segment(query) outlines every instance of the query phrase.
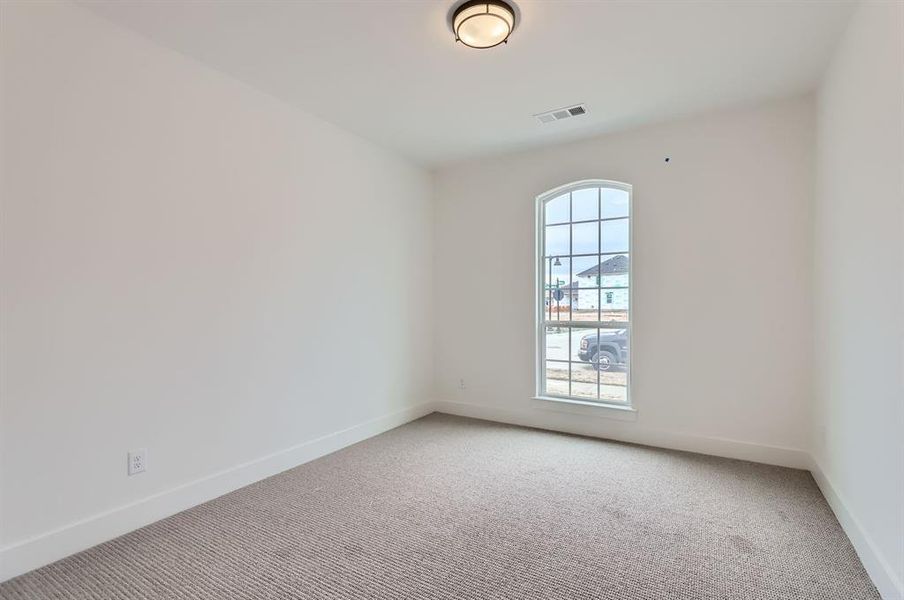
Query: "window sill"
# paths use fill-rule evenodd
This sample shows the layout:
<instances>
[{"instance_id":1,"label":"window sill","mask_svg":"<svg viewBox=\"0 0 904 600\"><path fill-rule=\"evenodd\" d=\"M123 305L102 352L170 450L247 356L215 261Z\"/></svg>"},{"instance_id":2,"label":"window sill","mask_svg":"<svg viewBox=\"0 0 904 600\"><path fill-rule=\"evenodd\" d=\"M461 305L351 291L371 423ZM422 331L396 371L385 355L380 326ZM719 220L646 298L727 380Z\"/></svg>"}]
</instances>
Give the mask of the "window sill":
<instances>
[{"instance_id":1,"label":"window sill","mask_svg":"<svg viewBox=\"0 0 904 600\"><path fill-rule=\"evenodd\" d=\"M565 398L546 396L535 396L532 403L539 409L589 416L608 418L623 421L637 421L637 410L630 406L592 402Z\"/></svg>"}]
</instances>

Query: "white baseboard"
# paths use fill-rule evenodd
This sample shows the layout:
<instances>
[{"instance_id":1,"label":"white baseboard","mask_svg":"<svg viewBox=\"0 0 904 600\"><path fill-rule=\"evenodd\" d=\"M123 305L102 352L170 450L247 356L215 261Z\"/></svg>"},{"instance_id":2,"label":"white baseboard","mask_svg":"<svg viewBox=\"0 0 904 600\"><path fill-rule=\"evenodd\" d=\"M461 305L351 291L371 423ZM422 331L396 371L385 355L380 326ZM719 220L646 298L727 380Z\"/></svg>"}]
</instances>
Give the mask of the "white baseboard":
<instances>
[{"instance_id":1,"label":"white baseboard","mask_svg":"<svg viewBox=\"0 0 904 600\"><path fill-rule=\"evenodd\" d=\"M904 600L904 585L899 577L895 573L891 565L863 528L857 518L850 512L844 499L823 470L820 464L813 458L811 466L811 472L819 487L842 527L850 540L867 572L876 586L883 600Z\"/></svg>"},{"instance_id":2,"label":"white baseboard","mask_svg":"<svg viewBox=\"0 0 904 600\"><path fill-rule=\"evenodd\" d=\"M608 419L604 416L598 417L558 413L532 408L518 410L498 408L475 404L440 400L435 403L435 411L444 413L542 429L557 431L652 446L807 470L812 463L809 454L802 450L784 447L765 445L722 438L692 435L640 427L634 423L626 423Z\"/></svg>"},{"instance_id":3,"label":"white baseboard","mask_svg":"<svg viewBox=\"0 0 904 600\"><path fill-rule=\"evenodd\" d=\"M246 462L185 484L92 516L65 526L0 548L0 582L104 542L232 491L379 434L435 411L433 403L423 403L311 440L254 460Z\"/></svg>"}]
</instances>

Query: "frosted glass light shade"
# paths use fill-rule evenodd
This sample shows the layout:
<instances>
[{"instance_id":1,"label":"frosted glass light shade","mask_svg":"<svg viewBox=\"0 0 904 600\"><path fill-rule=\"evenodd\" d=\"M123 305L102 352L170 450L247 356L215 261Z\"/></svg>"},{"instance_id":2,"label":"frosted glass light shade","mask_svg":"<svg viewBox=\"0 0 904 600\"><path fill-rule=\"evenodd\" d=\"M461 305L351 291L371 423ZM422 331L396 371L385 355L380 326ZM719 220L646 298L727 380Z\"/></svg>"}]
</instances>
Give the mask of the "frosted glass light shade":
<instances>
[{"instance_id":1,"label":"frosted glass light shade","mask_svg":"<svg viewBox=\"0 0 904 600\"><path fill-rule=\"evenodd\" d=\"M465 3L456 10L453 19L453 28L457 40L472 48L489 48L506 42L515 25L515 13L510 5L500 0L474 0Z\"/></svg>"}]
</instances>

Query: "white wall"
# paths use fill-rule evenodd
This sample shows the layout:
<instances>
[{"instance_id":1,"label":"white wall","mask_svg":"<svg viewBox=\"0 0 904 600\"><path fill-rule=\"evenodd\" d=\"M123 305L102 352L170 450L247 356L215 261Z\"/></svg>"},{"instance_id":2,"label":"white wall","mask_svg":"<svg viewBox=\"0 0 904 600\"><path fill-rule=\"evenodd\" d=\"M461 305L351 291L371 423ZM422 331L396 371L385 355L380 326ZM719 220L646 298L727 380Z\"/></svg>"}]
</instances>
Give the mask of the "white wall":
<instances>
[{"instance_id":1,"label":"white wall","mask_svg":"<svg viewBox=\"0 0 904 600\"><path fill-rule=\"evenodd\" d=\"M431 370L432 205L430 176L377 147L65 2L2 2L2 362L0 535L4 577L122 531L290 464L293 456L274 462L271 454L364 423L350 439L411 417L429 397ZM270 462L238 477L202 481L202 488L178 488L263 456ZM126 477L126 451L148 447L150 471L137 477ZM153 507L127 506L125 517L115 509L150 497ZM158 495L175 488L181 499L162 501ZM100 516L104 531L92 529L91 519Z\"/></svg>"},{"instance_id":2,"label":"white wall","mask_svg":"<svg viewBox=\"0 0 904 600\"><path fill-rule=\"evenodd\" d=\"M813 212L814 118L812 97L728 111L560 146L452 165L435 173L435 209L428 175L372 145L65 2L3 2L2 7L2 146L0 386L0 580L422 413L431 394L444 411L802 467L814 446L819 481L886 598L900 592L904 558L902 397L904 299L901 5L866 3L857 14L819 95L817 200ZM533 400L534 196L556 186L585 178L611 178L635 185L634 420L601 418L594 409L563 412ZM126 478L125 452L138 446L150 449L150 471ZM469 304L489 291L506 302L476 312Z\"/></svg>"},{"instance_id":3,"label":"white wall","mask_svg":"<svg viewBox=\"0 0 904 600\"><path fill-rule=\"evenodd\" d=\"M858 8L826 76L818 96L818 181L815 208L815 328L816 424L813 443L818 466L816 475L885 599L904 597L904 367L904 159L904 4L868 1Z\"/></svg>"},{"instance_id":4,"label":"white wall","mask_svg":"<svg viewBox=\"0 0 904 600\"><path fill-rule=\"evenodd\" d=\"M456 165L436 172L436 387L443 410L519 423L806 467L811 397L811 212L813 176L813 98L801 98L750 108L724 112L570 144ZM634 273L633 402L638 411L635 422L594 417L594 407L580 415L548 411L552 404L534 401L534 200L537 195L564 183L598 177L634 185ZM472 303L481 290L504 290L506 302L475 311Z\"/></svg>"}]
</instances>

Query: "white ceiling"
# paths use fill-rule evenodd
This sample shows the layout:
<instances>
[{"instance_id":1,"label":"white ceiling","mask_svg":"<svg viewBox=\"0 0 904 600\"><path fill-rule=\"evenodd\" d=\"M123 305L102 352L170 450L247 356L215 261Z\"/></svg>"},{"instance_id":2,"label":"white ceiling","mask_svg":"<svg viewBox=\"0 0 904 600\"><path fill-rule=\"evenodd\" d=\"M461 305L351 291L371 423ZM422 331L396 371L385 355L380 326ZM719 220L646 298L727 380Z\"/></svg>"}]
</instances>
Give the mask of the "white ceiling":
<instances>
[{"instance_id":1,"label":"white ceiling","mask_svg":"<svg viewBox=\"0 0 904 600\"><path fill-rule=\"evenodd\" d=\"M292 1L288 0L169 1L143 0L83 0L81 4L114 21L427 166L590 135L718 107L801 93L814 88L854 7L848 0L796 1L742 0L711 2L672 0L613 1L519 0L522 19L507 45L488 50L474 50L455 43L446 23L451 0ZM586 103L590 114L556 123L541 125L532 114L577 103Z\"/></svg>"}]
</instances>

